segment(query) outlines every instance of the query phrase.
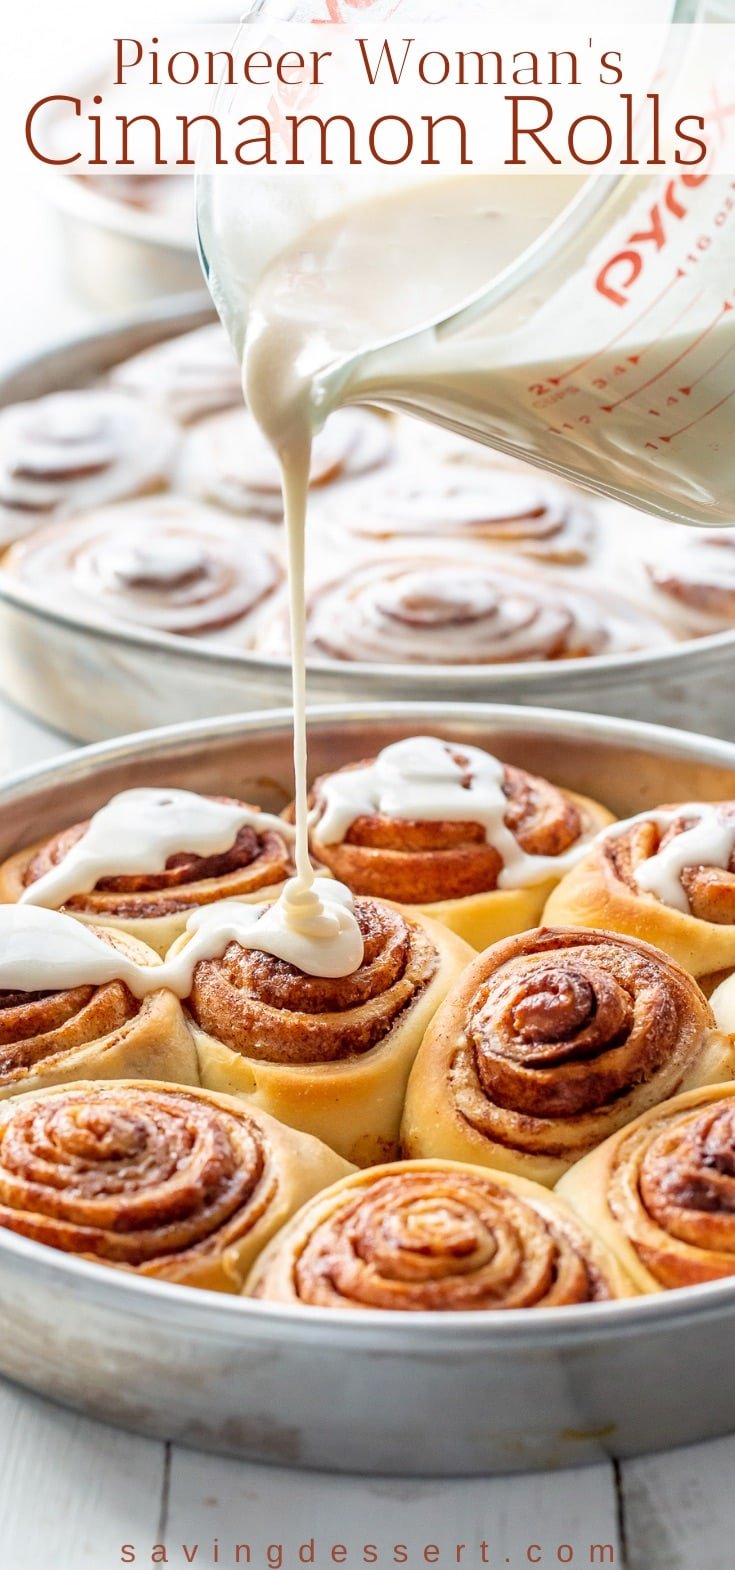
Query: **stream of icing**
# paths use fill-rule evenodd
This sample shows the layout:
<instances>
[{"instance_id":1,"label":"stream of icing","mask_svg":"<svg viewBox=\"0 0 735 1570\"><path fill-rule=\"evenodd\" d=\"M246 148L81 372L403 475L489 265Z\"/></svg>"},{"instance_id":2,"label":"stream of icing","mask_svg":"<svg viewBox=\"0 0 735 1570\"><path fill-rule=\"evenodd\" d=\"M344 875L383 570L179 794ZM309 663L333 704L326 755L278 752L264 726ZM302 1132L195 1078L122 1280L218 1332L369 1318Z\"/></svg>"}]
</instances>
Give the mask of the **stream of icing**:
<instances>
[{"instance_id":1,"label":"stream of icing","mask_svg":"<svg viewBox=\"0 0 735 1570\"><path fill-rule=\"evenodd\" d=\"M356 919L329 883L316 884L308 853L305 621L305 537L312 440L339 401L337 392L326 402L319 374L365 347L444 314L459 298L469 297L541 232L569 194L551 181L537 183L539 200L509 179L473 177L429 184L349 207L313 229L267 268L248 310L243 300L242 318L248 317L242 370L246 403L279 460L282 474L290 592L297 874L278 897L277 928L291 933L300 969L316 964L314 949L299 949L298 938L309 939L320 924L324 973L349 975L362 944ZM407 799L422 784L404 771Z\"/></svg>"}]
</instances>

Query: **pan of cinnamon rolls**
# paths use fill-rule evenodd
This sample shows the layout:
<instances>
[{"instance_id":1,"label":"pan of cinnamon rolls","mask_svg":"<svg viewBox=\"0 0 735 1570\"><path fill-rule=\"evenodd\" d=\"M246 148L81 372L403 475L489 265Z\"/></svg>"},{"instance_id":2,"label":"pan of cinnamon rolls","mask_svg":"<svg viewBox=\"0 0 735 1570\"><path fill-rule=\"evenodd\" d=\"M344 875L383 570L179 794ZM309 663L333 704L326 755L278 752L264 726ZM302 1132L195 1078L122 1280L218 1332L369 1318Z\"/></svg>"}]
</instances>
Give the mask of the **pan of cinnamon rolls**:
<instances>
[{"instance_id":1,"label":"pan of cinnamon rolls","mask_svg":"<svg viewBox=\"0 0 735 1570\"><path fill-rule=\"evenodd\" d=\"M282 502L278 469L243 401L240 375L224 331L201 306L180 304L68 346L0 380L0 684L42 720L87 741L163 724L277 706L289 701L289 642ZM731 561L735 527L682 539L670 525L587 495L512 458L384 409L349 407L337 412L315 440L310 480L307 581L309 687L315 702L357 701L513 701L646 719L655 686L657 719L713 734L732 733L725 683L735 630ZM42 658L53 637L56 680L46 680Z\"/></svg>"},{"instance_id":2,"label":"pan of cinnamon rolls","mask_svg":"<svg viewBox=\"0 0 735 1570\"><path fill-rule=\"evenodd\" d=\"M0 1370L56 1396L140 1427L247 1454L326 1465L426 1472L546 1465L725 1431L735 1398L729 1358L735 1303L735 747L631 724L488 705L317 709L310 725L309 855L320 878L343 893L359 929L361 956L346 975L313 975L258 943L258 926L295 870L289 716L263 716L178 727L79 755L0 788Z\"/></svg>"}]
</instances>

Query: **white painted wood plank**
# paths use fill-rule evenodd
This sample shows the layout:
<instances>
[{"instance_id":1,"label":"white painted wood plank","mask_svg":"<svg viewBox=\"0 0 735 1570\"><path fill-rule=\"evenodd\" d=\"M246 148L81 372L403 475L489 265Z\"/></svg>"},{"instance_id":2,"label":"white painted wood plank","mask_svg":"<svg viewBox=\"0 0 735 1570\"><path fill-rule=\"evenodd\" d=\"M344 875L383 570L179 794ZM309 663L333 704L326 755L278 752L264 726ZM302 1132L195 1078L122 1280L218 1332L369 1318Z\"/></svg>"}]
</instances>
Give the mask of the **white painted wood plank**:
<instances>
[{"instance_id":1,"label":"white painted wood plank","mask_svg":"<svg viewBox=\"0 0 735 1570\"><path fill-rule=\"evenodd\" d=\"M592 1545L608 1545L613 1557L603 1556L595 1562L621 1565L613 1468L609 1466L524 1477L451 1480L362 1479L263 1467L192 1453L173 1446L165 1536L170 1564L180 1570L186 1563L185 1544L196 1570L234 1570L237 1544L250 1546L250 1564L259 1570L270 1565L279 1570L277 1549L283 1548L283 1570L298 1566L298 1548L314 1539L315 1570L327 1570L335 1562L357 1570L366 1563L362 1545L375 1544L378 1570L394 1565L394 1544L406 1544L408 1570L434 1563L447 1570L456 1565L472 1570L486 1563L494 1570L523 1570L538 1544L543 1570L565 1562L556 1555L569 1544L573 1567L589 1566ZM334 1545L345 1547L348 1558L330 1558ZM439 1553L425 1557L424 1548L435 1546ZM242 1548L240 1565L249 1563Z\"/></svg>"},{"instance_id":2,"label":"white painted wood plank","mask_svg":"<svg viewBox=\"0 0 735 1570\"><path fill-rule=\"evenodd\" d=\"M3 1570L112 1570L120 1564L120 1545L142 1536L155 1541L162 1506L166 1448L161 1442L142 1439L76 1415L0 1382L0 1564Z\"/></svg>"},{"instance_id":3,"label":"white painted wood plank","mask_svg":"<svg viewBox=\"0 0 735 1570\"><path fill-rule=\"evenodd\" d=\"M733 1485L735 1474L735 1437L627 1462L620 1468L625 1526L628 1544L628 1570L727 1570L735 1563Z\"/></svg>"}]
</instances>

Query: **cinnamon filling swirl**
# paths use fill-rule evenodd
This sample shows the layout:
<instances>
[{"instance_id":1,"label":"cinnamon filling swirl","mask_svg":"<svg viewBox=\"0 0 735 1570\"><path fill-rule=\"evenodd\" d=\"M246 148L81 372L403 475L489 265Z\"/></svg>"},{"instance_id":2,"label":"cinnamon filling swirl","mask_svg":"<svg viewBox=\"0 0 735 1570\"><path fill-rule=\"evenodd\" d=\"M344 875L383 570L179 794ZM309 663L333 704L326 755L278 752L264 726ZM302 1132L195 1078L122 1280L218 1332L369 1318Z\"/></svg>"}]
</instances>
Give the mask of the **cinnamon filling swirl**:
<instances>
[{"instance_id":1,"label":"cinnamon filling swirl","mask_svg":"<svg viewBox=\"0 0 735 1570\"><path fill-rule=\"evenodd\" d=\"M113 982L100 986L82 986L59 992L0 992L0 1078L29 1069L35 1065L93 1043L119 1029L136 1016L141 1006L122 982Z\"/></svg>"},{"instance_id":2,"label":"cinnamon filling swirl","mask_svg":"<svg viewBox=\"0 0 735 1570\"><path fill-rule=\"evenodd\" d=\"M651 820L636 822L625 833L600 841L601 851L615 877L638 897L651 898L648 894L642 895L636 879L636 870L662 851L690 827L690 821L683 813L681 818L664 827ZM692 866L683 868L680 880L687 898L690 914L698 919L718 925L735 924L735 851L725 869L719 866ZM718 803L718 809L724 818L735 822L735 802Z\"/></svg>"},{"instance_id":3,"label":"cinnamon filling swirl","mask_svg":"<svg viewBox=\"0 0 735 1570\"><path fill-rule=\"evenodd\" d=\"M73 522L36 532L30 540L17 543L8 555L8 567L30 587L62 603L71 593L97 617L103 611L113 618L184 637L237 629L281 583L282 571L275 558L254 539L243 540L241 527L180 498L171 496L91 512Z\"/></svg>"},{"instance_id":4,"label":"cinnamon filling swirl","mask_svg":"<svg viewBox=\"0 0 735 1570\"><path fill-rule=\"evenodd\" d=\"M338 511L355 533L379 539L422 535L477 539L544 560L579 563L587 558L594 533L593 517L574 494L534 476L468 463L391 466L378 481L365 482Z\"/></svg>"},{"instance_id":5,"label":"cinnamon filling swirl","mask_svg":"<svg viewBox=\"0 0 735 1570\"><path fill-rule=\"evenodd\" d=\"M495 964L469 1004L463 1035L450 1072L458 1109L472 1126L496 1140L523 1143L525 1119L573 1119L611 1109L665 1073L667 1083L661 1094L674 1094L702 1047L713 1022L708 1005L693 979L649 945L604 933L542 930L500 943L491 953Z\"/></svg>"},{"instance_id":6,"label":"cinnamon filling swirl","mask_svg":"<svg viewBox=\"0 0 735 1570\"><path fill-rule=\"evenodd\" d=\"M43 1244L109 1264L156 1273L165 1259L193 1249L206 1250L245 1234L263 1213L272 1196L274 1179L268 1175L264 1136L248 1115L233 1113L181 1089L123 1084L65 1090L8 1104L0 1111L0 1225Z\"/></svg>"},{"instance_id":7,"label":"cinnamon filling swirl","mask_svg":"<svg viewBox=\"0 0 735 1570\"><path fill-rule=\"evenodd\" d=\"M78 508L84 509L163 485L168 475L176 442L175 431L164 418L125 395L102 388L52 394L40 399L8 407L0 415L0 523L7 538L12 536L14 520L17 533L27 532L39 520Z\"/></svg>"},{"instance_id":8,"label":"cinnamon filling swirl","mask_svg":"<svg viewBox=\"0 0 735 1570\"><path fill-rule=\"evenodd\" d=\"M642 1260L662 1287L675 1288L735 1274L735 1104L728 1098L691 1111L663 1116L635 1130L620 1146L611 1180L609 1207Z\"/></svg>"},{"instance_id":9,"label":"cinnamon filling swirl","mask_svg":"<svg viewBox=\"0 0 735 1570\"><path fill-rule=\"evenodd\" d=\"M299 1301L315 1306L410 1311L456 1311L542 1307L597 1301L612 1296L595 1255L580 1228L547 1204L527 1201L511 1190L472 1171L394 1169L356 1187L345 1185L341 1202L313 1227L294 1263L293 1278Z\"/></svg>"},{"instance_id":10,"label":"cinnamon filling swirl","mask_svg":"<svg viewBox=\"0 0 735 1570\"><path fill-rule=\"evenodd\" d=\"M357 893L396 900L402 903L431 903L447 899L456 899L496 889L504 865L499 849L487 842L484 825L470 822L397 820L381 814L358 816L340 844L324 844L319 837L319 819L326 776L316 781L310 804L313 810L312 849L318 860ZM505 765L502 788L507 800L505 823L526 855L557 856L571 848L585 830L580 809L563 791L544 780L510 765ZM350 767L363 769L375 760L365 760ZM451 755L461 764L461 749L455 748Z\"/></svg>"},{"instance_id":11,"label":"cinnamon filling swirl","mask_svg":"<svg viewBox=\"0 0 735 1570\"><path fill-rule=\"evenodd\" d=\"M276 1063L300 1065L341 1061L363 1055L387 1037L401 1015L416 1001L436 971L439 957L425 932L388 907L358 898L354 910L364 942L364 958L357 972L342 978L309 977L286 962L257 950L245 950L232 943L221 959L201 961L196 968L189 1006L198 1026L243 1056Z\"/></svg>"},{"instance_id":12,"label":"cinnamon filling swirl","mask_svg":"<svg viewBox=\"0 0 735 1570\"><path fill-rule=\"evenodd\" d=\"M474 665L578 658L667 643L670 636L657 621L600 588L545 583L541 578L489 563L487 557L470 558L469 554L461 559L387 559L364 564L314 592L307 607L307 653L314 659L387 664ZM289 633L282 617L263 632L261 646L268 653L285 652Z\"/></svg>"}]
</instances>

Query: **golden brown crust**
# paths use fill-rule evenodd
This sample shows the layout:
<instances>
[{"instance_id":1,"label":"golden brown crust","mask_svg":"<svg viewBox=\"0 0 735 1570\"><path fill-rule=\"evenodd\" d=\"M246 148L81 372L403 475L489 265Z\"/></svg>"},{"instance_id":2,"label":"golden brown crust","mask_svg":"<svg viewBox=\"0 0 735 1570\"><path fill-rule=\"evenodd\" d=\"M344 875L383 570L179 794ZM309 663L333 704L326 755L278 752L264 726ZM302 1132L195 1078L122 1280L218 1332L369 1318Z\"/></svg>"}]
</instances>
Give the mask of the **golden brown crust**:
<instances>
[{"instance_id":1,"label":"golden brown crust","mask_svg":"<svg viewBox=\"0 0 735 1570\"><path fill-rule=\"evenodd\" d=\"M731 1077L735 1067L731 1039L716 1030L713 1012L693 978L656 949L631 938L602 932L565 929L540 929L495 945L473 965L431 1025L411 1076L404 1118L404 1147L409 1155L460 1157L523 1172L542 1182L555 1182L566 1167L624 1123L688 1085Z\"/></svg>"},{"instance_id":2,"label":"golden brown crust","mask_svg":"<svg viewBox=\"0 0 735 1570\"><path fill-rule=\"evenodd\" d=\"M29 1069L47 1060L84 1047L120 1029L138 1013L140 1006L122 982L111 982L103 985L82 986L59 992L18 993L0 992L0 1078Z\"/></svg>"},{"instance_id":3,"label":"golden brown crust","mask_svg":"<svg viewBox=\"0 0 735 1570\"><path fill-rule=\"evenodd\" d=\"M258 951L246 951L233 942L221 959L201 961L196 968L190 1006L200 1028L245 1057L277 1063L300 1065L343 1061L366 1053L389 1034L399 1016L414 1002L436 971L438 959L431 941L421 928L409 924L397 910L366 900L357 900L356 913L364 941L364 958L358 970L345 978L329 979L308 976L284 961Z\"/></svg>"},{"instance_id":4,"label":"golden brown crust","mask_svg":"<svg viewBox=\"0 0 735 1570\"><path fill-rule=\"evenodd\" d=\"M211 1236L227 1226L236 1229L252 1224L272 1196L272 1183L263 1183L265 1164L262 1136L250 1118L213 1107L196 1094L177 1088L141 1091L128 1084L100 1085L89 1092L70 1087L42 1100L7 1104L0 1113L0 1224L37 1241L104 1262L138 1268L164 1263L167 1256L208 1245Z\"/></svg>"},{"instance_id":5,"label":"golden brown crust","mask_svg":"<svg viewBox=\"0 0 735 1570\"><path fill-rule=\"evenodd\" d=\"M644 1291L679 1288L735 1275L735 1085L717 1085L678 1096L640 1118L606 1142L567 1174L559 1188L576 1211L598 1230Z\"/></svg>"},{"instance_id":6,"label":"golden brown crust","mask_svg":"<svg viewBox=\"0 0 735 1570\"><path fill-rule=\"evenodd\" d=\"M602 842L600 849L617 879L640 898L640 890L635 878L636 870L665 848L691 825L691 820L684 814L663 829L651 819L635 824L626 832ZM685 868L681 876L681 882L688 899L691 915L700 920L720 925L735 923L735 851L727 868L695 866ZM735 801L718 804L723 816L735 820ZM667 805L662 811L676 810Z\"/></svg>"},{"instance_id":7,"label":"golden brown crust","mask_svg":"<svg viewBox=\"0 0 735 1570\"><path fill-rule=\"evenodd\" d=\"M342 1182L305 1208L267 1250L245 1289L258 1297L296 1302L306 1306L432 1312L548 1307L603 1301L631 1290L614 1264L560 1202L535 1185L471 1167L442 1162L417 1162L383 1167Z\"/></svg>"},{"instance_id":8,"label":"golden brown crust","mask_svg":"<svg viewBox=\"0 0 735 1570\"><path fill-rule=\"evenodd\" d=\"M639 887L634 874L689 826L683 810L682 815L663 827L652 818L641 818L619 833L599 839L551 893L544 911L544 920L552 924L598 927L636 936L657 945L697 977L705 978L735 967L735 855L727 868L693 866L684 869L680 880L690 908L683 910L667 905L654 894ZM735 817L735 801L714 804L727 816ZM678 807L666 806L655 810L670 813Z\"/></svg>"}]
</instances>

